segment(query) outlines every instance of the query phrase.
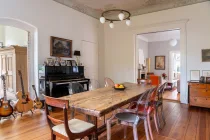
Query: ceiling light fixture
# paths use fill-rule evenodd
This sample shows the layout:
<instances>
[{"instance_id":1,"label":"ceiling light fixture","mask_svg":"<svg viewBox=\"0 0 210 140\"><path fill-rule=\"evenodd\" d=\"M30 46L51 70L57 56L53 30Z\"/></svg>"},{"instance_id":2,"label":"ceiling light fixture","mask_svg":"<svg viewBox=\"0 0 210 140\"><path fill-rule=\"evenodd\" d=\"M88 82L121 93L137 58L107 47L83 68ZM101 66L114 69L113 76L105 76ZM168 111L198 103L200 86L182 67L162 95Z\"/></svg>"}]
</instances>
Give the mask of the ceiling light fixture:
<instances>
[{"instance_id":1,"label":"ceiling light fixture","mask_svg":"<svg viewBox=\"0 0 210 140\"><path fill-rule=\"evenodd\" d=\"M169 43L171 45L169 46L175 47L177 45L178 41L175 39L171 39Z\"/></svg>"},{"instance_id":2,"label":"ceiling light fixture","mask_svg":"<svg viewBox=\"0 0 210 140\"><path fill-rule=\"evenodd\" d=\"M126 25L129 26L131 25L131 21L130 19L131 15L130 12L129 12L125 10L117 9L113 9L115 10L111 10L105 11L103 12L100 18L100 21L102 24L106 22L107 21L111 22L110 23L109 26L111 27L109 28L114 28L114 23L112 22L117 21L121 21L126 20Z\"/></svg>"}]
</instances>

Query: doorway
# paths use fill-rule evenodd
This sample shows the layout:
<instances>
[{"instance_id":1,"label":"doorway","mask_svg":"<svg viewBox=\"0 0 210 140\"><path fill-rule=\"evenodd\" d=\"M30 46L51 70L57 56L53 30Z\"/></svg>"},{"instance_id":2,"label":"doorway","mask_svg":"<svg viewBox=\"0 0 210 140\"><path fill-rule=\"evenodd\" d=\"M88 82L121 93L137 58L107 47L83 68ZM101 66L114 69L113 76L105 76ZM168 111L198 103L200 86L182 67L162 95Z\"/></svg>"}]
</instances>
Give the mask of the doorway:
<instances>
[{"instance_id":1,"label":"doorway","mask_svg":"<svg viewBox=\"0 0 210 140\"><path fill-rule=\"evenodd\" d=\"M28 55L28 38L29 34L27 31L17 28L10 26L0 25L0 45L1 43L0 50L0 75L5 75L5 83L7 95L8 99L16 100L16 99L15 95L17 91L21 91L22 90L21 86L22 87L19 75L18 74L18 70L20 70L22 74L23 84L25 91L28 91L28 59L27 61ZM1 92L0 96L3 96L3 92L2 90L0 92ZM3 89L3 85L1 83L1 89L2 89ZM4 82L1 79L0 83Z\"/></svg>"},{"instance_id":2,"label":"doorway","mask_svg":"<svg viewBox=\"0 0 210 140\"><path fill-rule=\"evenodd\" d=\"M139 34L136 35L136 70L135 70L137 78L144 79L148 79L152 80L152 83L157 85L162 84L166 82L168 83L166 87L165 88L165 92L163 96L164 99L179 101L180 101L180 68L181 64L180 55L181 57L180 50L180 29L177 29L173 30L166 30L155 32L151 32ZM176 58L180 58L177 61Z\"/></svg>"}]
</instances>

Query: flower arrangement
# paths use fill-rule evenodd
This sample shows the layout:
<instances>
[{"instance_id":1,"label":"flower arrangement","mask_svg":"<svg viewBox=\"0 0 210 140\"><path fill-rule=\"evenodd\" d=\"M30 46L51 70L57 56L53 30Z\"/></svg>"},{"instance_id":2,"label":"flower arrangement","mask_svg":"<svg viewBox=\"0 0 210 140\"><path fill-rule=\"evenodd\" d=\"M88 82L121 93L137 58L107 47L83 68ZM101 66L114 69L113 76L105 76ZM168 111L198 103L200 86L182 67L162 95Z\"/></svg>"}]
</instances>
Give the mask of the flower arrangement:
<instances>
[{"instance_id":1,"label":"flower arrangement","mask_svg":"<svg viewBox=\"0 0 210 140\"><path fill-rule=\"evenodd\" d=\"M164 72L162 75L163 79L166 79L167 76Z\"/></svg>"}]
</instances>

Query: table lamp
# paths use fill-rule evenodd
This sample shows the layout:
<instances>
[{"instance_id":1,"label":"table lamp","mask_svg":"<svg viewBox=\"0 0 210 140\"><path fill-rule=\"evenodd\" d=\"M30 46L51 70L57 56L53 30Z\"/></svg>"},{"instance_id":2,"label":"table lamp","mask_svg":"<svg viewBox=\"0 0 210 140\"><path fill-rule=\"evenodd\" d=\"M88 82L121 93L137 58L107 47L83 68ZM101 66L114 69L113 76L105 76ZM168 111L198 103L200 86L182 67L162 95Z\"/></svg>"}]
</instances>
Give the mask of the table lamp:
<instances>
[{"instance_id":1,"label":"table lamp","mask_svg":"<svg viewBox=\"0 0 210 140\"><path fill-rule=\"evenodd\" d=\"M74 56L76 56L77 62L78 67L80 64L79 56L81 56L80 51L75 50L74 52Z\"/></svg>"}]
</instances>

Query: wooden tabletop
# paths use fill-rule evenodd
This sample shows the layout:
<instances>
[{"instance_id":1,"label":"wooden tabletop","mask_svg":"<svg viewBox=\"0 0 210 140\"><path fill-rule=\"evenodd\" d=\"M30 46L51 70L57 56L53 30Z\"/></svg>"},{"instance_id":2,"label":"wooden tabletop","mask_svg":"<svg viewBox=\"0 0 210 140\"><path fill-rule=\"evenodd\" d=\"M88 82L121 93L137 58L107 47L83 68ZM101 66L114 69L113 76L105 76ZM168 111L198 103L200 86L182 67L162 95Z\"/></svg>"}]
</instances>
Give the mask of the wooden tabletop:
<instances>
[{"instance_id":1,"label":"wooden tabletop","mask_svg":"<svg viewBox=\"0 0 210 140\"><path fill-rule=\"evenodd\" d=\"M69 101L71 109L72 108L82 113L93 116L98 117L102 116L112 111L133 101L138 99L142 93L143 93L148 89L152 88L154 86L148 85L140 85L132 83L122 83L124 84L126 88L124 91L120 91L116 90L111 87L107 87L94 90L71 95L62 97L60 99L70 100Z\"/></svg>"}]
</instances>

